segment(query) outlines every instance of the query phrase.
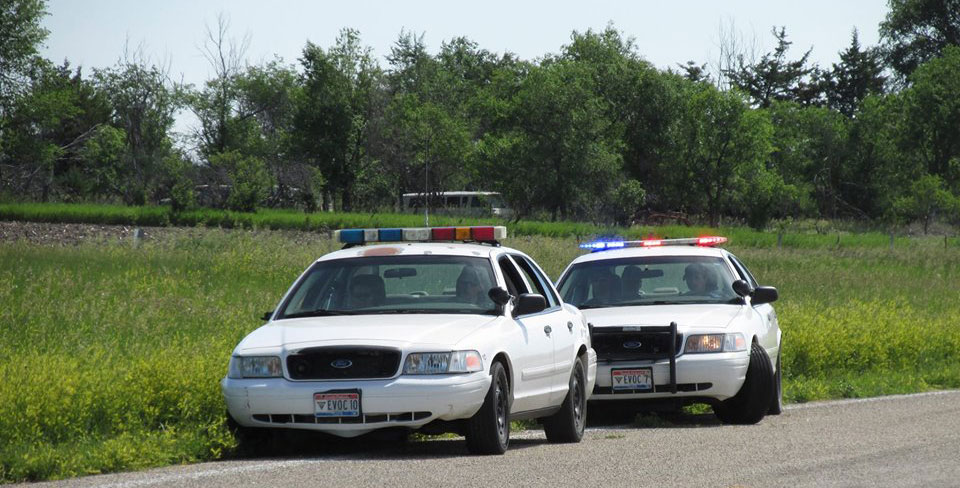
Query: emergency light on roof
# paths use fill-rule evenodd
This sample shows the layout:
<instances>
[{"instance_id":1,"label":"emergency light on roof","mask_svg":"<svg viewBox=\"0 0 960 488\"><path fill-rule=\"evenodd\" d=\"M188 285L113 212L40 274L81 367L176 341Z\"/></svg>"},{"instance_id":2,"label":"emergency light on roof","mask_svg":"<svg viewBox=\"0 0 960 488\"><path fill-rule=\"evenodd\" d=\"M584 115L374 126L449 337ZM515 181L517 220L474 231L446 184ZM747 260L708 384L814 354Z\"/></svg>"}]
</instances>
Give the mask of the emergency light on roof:
<instances>
[{"instance_id":1,"label":"emergency light on roof","mask_svg":"<svg viewBox=\"0 0 960 488\"><path fill-rule=\"evenodd\" d=\"M381 242L417 242L460 241L496 242L506 237L506 226L471 226L469 227L439 227L405 228L353 229L342 229L334 232L334 239L342 243L352 245Z\"/></svg>"},{"instance_id":2,"label":"emergency light on roof","mask_svg":"<svg viewBox=\"0 0 960 488\"><path fill-rule=\"evenodd\" d=\"M705 237L674 239L653 239L629 241L597 241L586 243L581 243L579 248L588 249L593 252L630 247L649 247L668 246L687 245L707 247L716 246L727 242L727 238L719 236L703 236Z\"/></svg>"}]
</instances>

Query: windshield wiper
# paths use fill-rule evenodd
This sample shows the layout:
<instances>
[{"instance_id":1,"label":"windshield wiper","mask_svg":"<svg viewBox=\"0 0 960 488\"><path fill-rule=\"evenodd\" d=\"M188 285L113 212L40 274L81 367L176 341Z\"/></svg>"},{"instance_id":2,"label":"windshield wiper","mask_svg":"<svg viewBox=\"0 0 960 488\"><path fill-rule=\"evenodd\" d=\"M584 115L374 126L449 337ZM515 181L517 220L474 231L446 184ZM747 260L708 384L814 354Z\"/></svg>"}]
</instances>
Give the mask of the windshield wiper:
<instances>
[{"instance_id":1,"label":"windshield wiper","mask_svg":"<svg viewBox=\"0 0 960 488\"><path fill-rule=\"evenodd\" d=\"M358 313L354 311L336 310L319 309L317 310L307 311L283 315L282 319L293 318L313 317L326 316L353 315Z\"/></svg>"},{"instance_id":2,"label":"windshield wiper","mask_svg":"<svg viewBox=\"0 0 960 488\"><path fill-rule=\"evenodd\" d=\"M471 308L449 308L445 309L435 308L397 308L399 309L387 310L376 310L364 313L373 314L459 314L475 314L480 315L497 314L497 310L479 310Z\"/></svg>"}]
</instances>

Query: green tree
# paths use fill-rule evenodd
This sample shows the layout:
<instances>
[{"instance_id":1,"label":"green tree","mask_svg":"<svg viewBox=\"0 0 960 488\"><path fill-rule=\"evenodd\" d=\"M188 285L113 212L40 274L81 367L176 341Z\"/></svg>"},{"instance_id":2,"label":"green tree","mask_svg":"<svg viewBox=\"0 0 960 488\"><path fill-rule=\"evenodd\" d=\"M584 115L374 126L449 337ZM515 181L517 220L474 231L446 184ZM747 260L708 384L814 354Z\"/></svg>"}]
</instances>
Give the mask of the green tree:
<instances>
[{"instance_id":1,"label":"green tree","mask_svg":"<svg viewBox=\"0 0 960 488\"><path fill-rule=\"evenodd\" d=\"M889 11L880 26L881 43L887 63L905 80L920 65L939 56L948 45L960 46L960 0L889 0Z\"/></svg>"},{"instance_id":2,"label":"green tree","mask_svg":"<svg viewBox=\"0 0 960 488\"><path fill-rule=\"evenodd\" d=\"M632 224L634 219L645 202L646 196L646 192L639 180L629 179L622 182L612 193L612 199L606 210L607 213L613 216L615 224L621 226L628 226Z\"/></svg>"},{"instance_id":3,"label":"green tree","mask_svg":"<svg viewBox=\"0 0 960 488\"><path fill-rule=\"evenodd\" d=\"M848 48L840 52L840 64L834 63L831 70L824 74L824 81L827 101L829 107L839 111L848 117L853 116L862 101L870 94L883 94L885 89L886 78L883 74L883 67L880 53L876 48L865 49L861 48L858 38L858 34L855 29L851 36L851 42Z\"/></svg>"},{"instance_id":4,"label":"green tree","mask_svg":"<svg viewBox=\"0 0 960 488\"><path fill-rule=\"evenodd\" d=\"M304 173L309 171L308 166L301 162L294 144L295 116L302 99L302 86L294 67L286 65L279 58L265 64L247 67L245 71L234 78L237 109L235 113L240 114L231 123L234 136L231 147L262 159L266 164L277 186L270 196L267 203L272 206L290 206L300 203L311 205L320 189L313 187L311 177L304 178Z\"/></svg>"},{"instance_id":5,"label":"green tree","mask_svg":"<svg viewBox=\"0 0 960 488\"><path fill-rule=\"evenodd\" d=\"M469 166L474 149L472 143L478 135L480 122L472 115L476 109L473 98L488 68L489 54L477 50L470 41L462 38L444 44L440 55L435 58L428 53L422 36L403 31L386 59L391 63L385 79L386 96L381 123L377 125L373 150L392 192L395 207L402 207L402 194L406 192L424 192L432 194L447 190L464 188L475 169Z\"/></svg>"},{"instance_id":6,"label":"green tree","mask_svg":"<svg viewBox=\"0 0 960 488\"><path fill-rule=\"evenodd\" d=\"M372 116L371 103L380 78L380 69L373 57L371 49L362 45L357 30L345 29L339 35L334 46L327 50L308 42L301 59L303 70L303 97L295 116L295 135L300 152L323 174L329 191L337 193L343 210L351 210L354 205L354 192L359 177L370 163L368 152L369 123Z\"/></svg>"},{"instance_id":7,"label":"green tree","mask_svg":"<svg viewBox=\"0 0 960 488\"><path fill-rule=\"evenodd\" d=\"M911 157L903 151L904 124L908 123L905 116L905 99L900 93L883 95L870 95L861 102L855 117L848 122L847 176L850 183L844 189L846 201L854 203L872 219L888 220L894 214L892 210L893 200L908 186L926 171L916 158Z\"/></svg>"},{"instance_id":8,"label":"green tree","mask_svg":"<svg viewBox=\"0 0 960 488\"><path fill-rule=\"evenodd\" d=\"M942 178L948 189L955 194L960 194L960 46L947 46L939 58L934 58L917 68L911 76L912 86L903 92L905 107L905 119L901 127L901 148L909 157L921 163L927 173Z\"/></svg>"},{"instance_id":9,"label":"green tree","mask_svg":"<svg viewBox=\"0 0 960 488\"><path fill-rule=\"evenodd\" d=\"M857 174L849 164L848 135L849 119L838 112L820 107L803 106L793 102L777 102L770 107L769 112L774 129L773 140L774 150L769 161L769 167L782 177L787 193L797 195L797 200L780 200L780 211L796 217L805 216L824 216L832 218L844 216L863 217L865 212L858 206L866 202L850 197L854 195L862 195L860 188L870 175Z\"/></svg>"},{"instance_id":10,"label":"green tree","mask_svg":"<svg viewBox=\"0 0 960 488\"><path fill-rule=\"evenodd\" d=\"M80 151L85 141L96 131L97 127L109 121L110 108L103 93L82 76L81 70L71 68L67 62L57 67L43 61L30 74L30 85L21 96L16 98L5 119L8 125L0 134L0 147L4 148L1 162L6 169L2 174L2 184L19 196L46 201L63 197L73 199L83 198L88 187L83 180L83 162Z\"/></svg>"},{"instance_id":11,"label":"green tree","mask_svg":"<svg viewBox=\"0 0 960 488\"><path fill-rule=\"evenodd\" d=\"M202 157L208 160L211 156L241 147L245 136L252 131L251 111L243 110L238 101L237 80L243 69L243 60L250 38L245 36L240 42L229 36L230 25L228 17L221 13L217 18L217 25L214 29L207 25L205 39L200 51L214 73L213 77L205 82L202 88L188 93L188 105L198 119L199 125L194 135L198 150Z\"/></svg>"},{"instance_id":12,"label":"green tree","mask_svg":"<svg viewBox=\"0 0 960 488\"><path fill-rule=\"evenodd\" d=\"M215 155L210 158L211 167L225 172L228 178L230 188L226 203L228 208L239 211L254 212L267 196L273 184L269 173L264 162L256 157L244 155L237 151L228 151L228 152Z\"/></svg>"},{"instance_id":13,"label":"green tree","mask_svg":"<svg viewBox=\"0 0 960 488\"><path fill-rule=\"evenodd\" d=\"M109 100L112 110L111 123L125 132L127 149L124 159L125 175L129 182L124 186L123 200L129 204L142 204L152 197L155 202L161 197L156 192L163 162L174 149L170 134L175 121L174 115L183 103L182 87L170 80L165 70L149 62L140 51L128 55L112 67L95 70L94 79L98 88Z\"/></svg>"},{"instance_id":14,"label":"green tree","mask_svg":"<svg viewBox=\"0 0 960 488\"><path fill-rule=\"evenodd\" d=\"M45 0L4 0L0 5L0 124L6 115L13 97L19 88L27 85L30 72L37 60L38 49L49 33L41 24L42 18L47 15Z\"/></svg>"},{"instance_id":15,"label":"green tree","mask_svg":"<svg viewBox=\"0 0 960 488\"><path fill-rule=\"evenodd\" d=\"M503 129L488 135L479 143L480 159L485 162L485 173L521 217L535 210L545 210L555 219L594 216L619 178L621 163L618 140L610 138L610 123L606 118L607 108L603 99L597 96L591 70L581 64L560 59L532 68L517 91L503 108L508 108L504 115L509 119Z\"/></svg>"},{"instance_id":16,"label":"green tree","mask_svg":"<svg viewBox=\"0 0 960 488\"><path fill-rule=\"evenodd\" d=\"M661 185L660 169L665 151L669 145L669 129L679 116L678 107L680 103L677 76L670 73L661 73L639 55L633 39L622 35L611 24L602 31L573 32L570 45L564 46L561 57L584 67L591 75L595 95L603 99L605 110L604 116L610 122L608 138L623 141L619 146L625 172L632 178L639 180L650 189Z\"/></svg>"},{"instance_id":17,"label":"green tree","mask_svg":"<svg viewBox=\"0 0 960 488\"><path fill-rule=\"evenodd\" d=\"M815 66L808 66L808 61L812 48L804 53L798 60L788 60L787 55L792 42L787 41L786 29L782 26L779 30L774 27L771 31L778 43L773 51L766 53L756 62L750 62L740 55L737 61L739 67L728 70L723 73L729 80L731 86L738 88L749 95L755 105L761 108L769 107L774 101L792 101L804 104L819 103L822 95L819 80L819 69Z\"/></svg>"},{"instance_id":18,"label":"green tree","mask_svg":"<svg viewBox=\"0 0 960 488\"><path fill-rule=\"evenodd\" d=\"M929 226L940 212L955 216L960 210L960 200L945 188L943 180L935 175L925 175L912 183L907 191L894 202L893 210L897 216L906 221L918 221L922 223L924 234L928 233Z\"/></svg>"},{"instance_id":19,"label":"green tree","mask_svg":"<svg viewBox=\"0 0 960 488\"><path fill-rule=\"evenodd\" d=\"M124 164L124 157L126 153L126 138L124 132L112 126L104 124L97 127L89 138L85 141L80 150L79 155L83 163L78 169L83 172L79 174L77 185L85 187L85 191L77 192L86 197L105 196L111 197L122 196L126 182L126 174Z\"/></svg>"},{"instance_id":20,"label":"green tree","mask_svg":"<svg viewBox=\"0 0 960 488\"><path fill-rule=\"evenodd\" d=\"M743 193L763 189L750 187L752 175L766 171L765 164L771 152L772 127L767 112L751 110L746 100L736 91L722 92L710 85L690 83L686 86L681 118L673 128L670 164L670 185L663 190L675 207L704 214L712 227L718 225L721 216L730 211L732 202Z\"/></svg>"}]
</instances>

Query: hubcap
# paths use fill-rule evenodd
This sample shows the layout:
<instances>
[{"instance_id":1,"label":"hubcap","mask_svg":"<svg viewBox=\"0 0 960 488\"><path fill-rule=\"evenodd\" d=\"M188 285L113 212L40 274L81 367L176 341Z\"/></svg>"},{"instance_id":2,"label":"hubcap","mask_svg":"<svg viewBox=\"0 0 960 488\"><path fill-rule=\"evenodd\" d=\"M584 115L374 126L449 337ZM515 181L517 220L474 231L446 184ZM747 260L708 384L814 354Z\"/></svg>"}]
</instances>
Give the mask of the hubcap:
<instances>
[{"instance_id":1,"label":"hubcap","mask_svg":"<svg viewBox=\"0 0 960 488\"><path fill-rule=\"evenodd\" d=\"M583 405L584 401L583 388L578 374L573 377L573 395L574 417L578 430L583 422Z\"/></svg>"},{"instance_id":2,"label":"hubcap","mask_svg":"<svg viewBox=\"0 0 960 488\"><path fill-rule=\"evenodd\" d=\"M496 408L496 415L498 434L502 441L506 438L507 419L506 410L506 395L502 384L497 387L495 394Z\"/></svg>"}]
</instances>

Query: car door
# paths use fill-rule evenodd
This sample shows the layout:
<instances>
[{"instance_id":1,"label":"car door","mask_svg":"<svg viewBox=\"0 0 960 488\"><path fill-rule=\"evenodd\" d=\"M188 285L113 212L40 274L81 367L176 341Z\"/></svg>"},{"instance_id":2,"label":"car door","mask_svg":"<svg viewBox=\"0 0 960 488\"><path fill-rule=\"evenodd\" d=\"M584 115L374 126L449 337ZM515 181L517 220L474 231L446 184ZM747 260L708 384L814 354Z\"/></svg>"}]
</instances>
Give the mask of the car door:
<instances>
[{"instance_id":1,"label":"car door","mask_svg":"<svg viewBox=\"0 0 960 488\"><path fill-rule=\"evenodd\" d=\"M769 303L754 305L753 308L762 324L761 329L765 332L760 338L761 345L766 349L769 356L774 358L778 355L779 341L779 329L777 317L773 306ZM747 281L752 289L758 288L759 284L743 263L732 254L728 254L731 263L741 278Z\"/></svg>"},{"instance_id":2,"label":"car door","mask_svg":"<svg viewBox=\"0 0 960 488\"><path fill-rule=\"evenodd\" d=\"M511 412L519 412L544 408L550 405L554 376L554 357L553 332L557 326L549 313L542 312L514 317L514 322L520 330L523 343L515 348L516 353L511 359L513 366L513 390L514 400ZM534 293L514 261L507 254L498 258L498 265L511 295L518 296L524 293Z\"/></svg>"},{"instance_id":3,"label":"car door","mask_svg":"<svg viewBox=\"0 0 960 488\"><path fill-rule=\"evenodd\" d=\"M554 354L554 371L551 398L552 403L560 403L566 395L569 385L570 376L575 358L576 339L574 317L562 308L562 303L554 288L538 265L529 257L517 254L511 255L535 293L543 294L547 303L547 308L543 313L549 323L553 324L551 336L553 340Z\"/></svg>"}]
</instances>

